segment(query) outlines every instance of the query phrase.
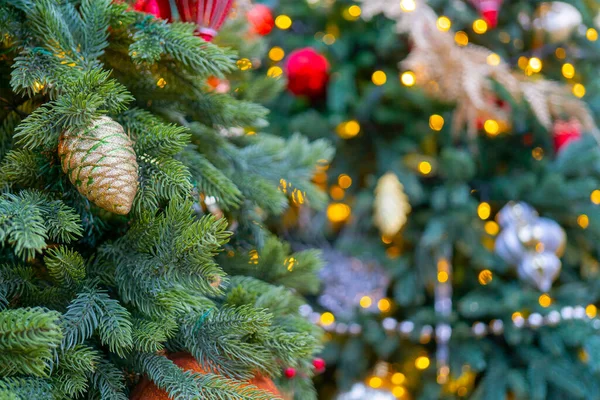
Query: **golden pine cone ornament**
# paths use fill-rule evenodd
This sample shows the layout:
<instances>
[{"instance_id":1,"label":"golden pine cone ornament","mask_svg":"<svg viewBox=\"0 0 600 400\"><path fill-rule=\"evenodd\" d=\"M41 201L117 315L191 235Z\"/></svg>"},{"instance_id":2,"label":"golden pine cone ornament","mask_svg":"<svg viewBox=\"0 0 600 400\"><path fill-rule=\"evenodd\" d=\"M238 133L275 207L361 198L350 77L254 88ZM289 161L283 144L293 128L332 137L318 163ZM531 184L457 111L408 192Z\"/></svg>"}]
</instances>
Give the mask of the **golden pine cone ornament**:
<instances>
[{"instance_id":1,"label":"golden pine cone ornament","mask_svg":"<svg viewBox=\"0 0 600 400\"><path fill-rule=\"evenodd\" d=\"M93 121L86 129L63 132L59 140L58 151L63 170L69 177L72 184L76 186L79 192L95 204L103 209L118 214L124 215L129 213L138 188L138 166L132 141L125 132L122 126L108 117L103 116Z\"/></svg>"},{"instance_id":2,"label":"golden pine cone ornament","mask_svg":"<svg viewBox=\"0 0 600 400\"><path fill-rule=\"evenodd\" d=\"M381 232L383 236L391 237L397 234L407 221L407 217L411 210L407 195L405 194L403 186L394 173L388 172L379 179L375 191L374 216L374 222Z\"/></svg>"}]
</instances>

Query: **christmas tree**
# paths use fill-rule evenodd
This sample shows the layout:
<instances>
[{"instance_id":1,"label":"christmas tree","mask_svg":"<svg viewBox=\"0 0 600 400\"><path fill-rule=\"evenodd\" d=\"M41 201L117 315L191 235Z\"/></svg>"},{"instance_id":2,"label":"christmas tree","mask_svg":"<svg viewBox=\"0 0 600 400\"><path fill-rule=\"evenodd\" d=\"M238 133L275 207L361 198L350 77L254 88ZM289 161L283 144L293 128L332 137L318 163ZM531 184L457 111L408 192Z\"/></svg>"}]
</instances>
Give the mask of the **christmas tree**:
<instances>
[{"instance_id":1,"label":"christmas tree","mask_svg":"<svg viewBox=\"0 0 600 400\"><path fill-rule=\"evenodd\" d=\"M268 218L276 219L298 198L315 209L324 206L324 196L310 180L314 169L331 159L332 150L324 140L310 142L299 134L285 139L261 132L267 125L267 109L261 105L282 85L273 79L252 80L256 91L220 90L215 83L244 72L250 57L208 41L223 21L189 20L180 8L181 2L139 1L134 5L106 0L8 0L0 3L1 60L0 121L0 399L244 399L317 398L310 379L314 373L313 358L320 348L321 331L299 314L303 294L315 293L321 260L316 250L294 252L267 229ZM238 4L236 21L226 26L223 37L247 35L248 23L240 23L243 3ZM236 42L245 53L260 51L260 40ZM212 2L221 14L227 16L232 1ZM288 367L298 371L294 382L280 378Z\"/></svg>"},{"instance_id":2,"label":"christmas tree","mask_svg":"<svg viewBox=\"0 0 600 400\"><path fill-rule=\"evenodd\" d=\"M323 291L312 306L301 311L328 331L326 375L319 378L320 398L357 399L597 399L600 358L597 313L599 271L597 242L600 234L600 154L597 141L598 82L595 61L599 53L595 24L596 2L481 1L282 0L278 3L267 68L280 68L288 79L288 92L271 103L273 127L281 136L298 134L334 140L337 149L334 161L316 174L313 181L327 189L333 200L325 212L298 214L301 228L293 231L295 244L316 243L324 247L327 260L322 276Z\"/></svg>"}]
</instances>

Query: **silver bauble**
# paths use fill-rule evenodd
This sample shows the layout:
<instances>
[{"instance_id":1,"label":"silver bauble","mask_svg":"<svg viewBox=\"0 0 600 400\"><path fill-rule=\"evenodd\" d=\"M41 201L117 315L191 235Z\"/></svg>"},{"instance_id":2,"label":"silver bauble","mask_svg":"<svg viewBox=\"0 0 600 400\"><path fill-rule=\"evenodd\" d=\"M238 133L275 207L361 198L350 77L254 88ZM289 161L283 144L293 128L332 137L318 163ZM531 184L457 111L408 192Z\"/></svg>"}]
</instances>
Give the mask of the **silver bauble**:
<instances>
[{"instance_id":1,"label":"silver bauble","mask_svg":"<svg viewBox=\"0 0 600 400\"><path fill-rule=\"evenodd\" d=\"M529 223L538 217L538 214L532 206L524 202L513 202L511 201L504 206L498 213L496 218L500 226L504 228L515 225Z\"/></svg>"},{"instance_id":2,"label":"silver bauble","mask_svg":"<svg viewBox=\"0 0 600 400\"><path fill-rule=\"evenodd\" d=\"M502 230L496 239L495 244L495 253L510 265L517 265L523 258L526 252L526 249L520 239L515 226L508 226Z\"/></svg>"},{"instance_id":3,"label":"silver bauble","mask_svg":"<svg viewBox=\"0 0 600 400\"><path fill-rule=\"evenodd\" d=\"M582 24L582 16L578 9L572 5L564 2L551 2L541 4L537 12L538 17L534 21L535 27L543 31L547 34L548 38L551 43L555 43L562 42L568 39L573 32Z\"/></svg>"},{"instance_id":4,"label":"silver bauble","mask_svg":"<svg viewBox=\"0 0 600 400\"><path fill-rule=\"evenodd\" d=\"M362 383L355 383L352 387L348 392L341 393L335 398L338 400L396 400L396 398L391 392L384 390L379 390L373 389L369 387Z\"/></svg>"},{"instance_id":5,"label":"silver bauble","mask_svg":"<svg viewBox=\"0 0 600 400\"><path fill-rule=\"evenodd\" d=\"M541 217L530 224L520 227L517 233L521 242L528 247L533 247L538 251L548 251L554 253L560 257L564 253L564 249L566 244L566 234L559 224L553 220Z\"/></svg>"},{"instance_id":6,"label":"silver bauble","mask_svg":"<svg viewBox=\"0 0 600 400\"><path fill-rule=\"evenodd\" d=\"M533 285L541 291L546 292L550 290L554 281L559 275L561 268L561 262L557 255L548 251L542 252L528 252L523 259L518 265L517 272L520 279Z\"/></svg>"}]
</instances>

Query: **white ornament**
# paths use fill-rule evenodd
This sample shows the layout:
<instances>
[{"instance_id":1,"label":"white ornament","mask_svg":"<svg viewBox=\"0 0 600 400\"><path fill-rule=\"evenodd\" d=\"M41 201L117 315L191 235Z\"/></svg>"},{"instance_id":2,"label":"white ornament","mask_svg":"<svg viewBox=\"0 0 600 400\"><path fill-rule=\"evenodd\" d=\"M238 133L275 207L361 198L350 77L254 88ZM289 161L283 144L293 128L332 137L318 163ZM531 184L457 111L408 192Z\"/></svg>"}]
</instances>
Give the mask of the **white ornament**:
<instances>
[{"instance_id":1,"label":"white ornament","mask_svg":"<svg viewBox=\"0 0 600 400\"><path fill-rule=\"evenodd\" d=\"M396 398L391 392L383 390L379 390L373 389L367 386L362 383L355 383L352 387L349 392L342 393L337 396L337 400L395 400Z\"/></svg>"},{"instance_id":2,"label":"white ornament","mask_svg":"<svg viewBox=\"0 0 600 400\"><path fill-rule=\"evenodd\" d=\"M559 275L561 268L561 260L553 253L544 251L540 253L536 252L531 252L525 255L525 256L518 266L517 271L519 278L532 284L537 287L540 291L545 292L550 290L554 281Z\"/></svg>"},{"instance_id":3,"label":"white ornament","mask_svg":"<svg viewBox=\"0 0 600 400\"><path fill-rule=\"evenodd\" d=\"M536 26L547 33L551 43L563 42L568 39L582 22L582 15L573 5L562 2L550 2L541 4L539 11L539 16L535 23Z\"/></svg>"}]
</instances>

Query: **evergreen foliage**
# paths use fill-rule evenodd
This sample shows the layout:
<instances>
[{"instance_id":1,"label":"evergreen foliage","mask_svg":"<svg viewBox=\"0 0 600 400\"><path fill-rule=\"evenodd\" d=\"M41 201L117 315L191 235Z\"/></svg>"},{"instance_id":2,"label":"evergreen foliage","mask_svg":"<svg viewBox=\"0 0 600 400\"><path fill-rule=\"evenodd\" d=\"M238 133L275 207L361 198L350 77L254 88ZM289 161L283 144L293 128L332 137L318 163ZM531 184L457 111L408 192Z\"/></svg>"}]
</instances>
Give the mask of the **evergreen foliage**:
<instances>
[{"instance_id":1,"label":"evergreen foliage","mask_svg":"<svg viewBox=\"0 0 600 400\"><path fill-rule=\"evenodd\" d=\"M319 349L320 332L297 314L303 301L292 289L314 293L320 261L317 251L296 256L303 266L292 281L279 266L289 255L289 248L269 234L264 221L285 211L293 198L281 189L281 181L293 181L315 207L324 206L324 196L310 181L318 161L331 159L332 150L324 140L310 142L299 136L285 140L262 132L253 136L230 136L227 131L266 128L267 109L254 101L264 101L282 86L272 78L247 96L214 93L206 83L208 76L236 78L236 51L206 42L194 34L194 24L170 23L130 10L126 4L102 0L7 0L0 3L0 246L0 400L88 398L102 400L125 400L143 373L176 399L270 399L274 396L242 382L258 372L277 379L288 365L303 367L305 379L295 394L300 400L317 398L310 382L310 360ZM121 124L133 141L139 167L139 189L129 216L117 216L102 210L80 195L61 169L56 147L62 132L83 128L104 114ZM190 351L210 374L183 372L163 355L165 351ZM247 265L250 250L262 253L271 262ZM235 22L224 36L236 38L245 27ZM216 257L225 249L244 258ZM214 216L208 211L215 203L225 215ZM254 44L245 49L262 50ZM280 271L269 278L270 269Z\"/></svg>"}]
</instances>

